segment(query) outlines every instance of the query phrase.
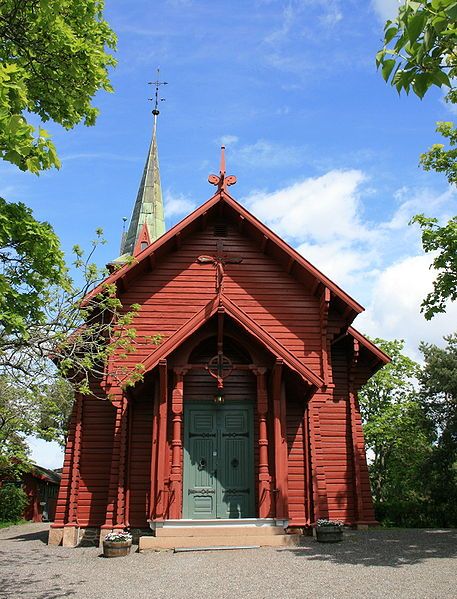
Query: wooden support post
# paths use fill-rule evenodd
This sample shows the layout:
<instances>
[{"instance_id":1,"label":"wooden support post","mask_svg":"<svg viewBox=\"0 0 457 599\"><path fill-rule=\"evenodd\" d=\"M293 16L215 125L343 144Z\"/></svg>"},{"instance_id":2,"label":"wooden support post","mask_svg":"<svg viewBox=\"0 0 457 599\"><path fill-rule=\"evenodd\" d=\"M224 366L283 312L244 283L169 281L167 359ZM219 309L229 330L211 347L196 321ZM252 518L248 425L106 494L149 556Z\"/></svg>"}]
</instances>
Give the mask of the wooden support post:
<instances>
[{"instance_id":1,"label":"wooden support post","mask_svg":"<svg viewBox=\"0 0 457 599\"><path fill-rule=\"evenodd\" d=\"M157 489L158 450L158 431L159 413L160 391L159 387L160 381L156 379L154 388L152 432L150 468L150 477L149 498L148 509L149 519L154 520L156 513Z\"/></svg>"},{"instance_id":2,"label":"wooden support post","mask_svg":"<svg viewBox=\"0 0 457 599\"><path fill-rule=\"evenodd\" d=\"M183 476L182 459L182 432L183 410L183 390L185 369L175 369L175 373L171 407L172 411L172 459L170 479L171 502L170 509L170 518L177 519L181 517L182 509L182 480Z\"/></svg>"},{"instance_id":3,"label":"wooden support post","mask_svg":"<svg viewBox=\"0 0 457 599\"><path fill-rule=\"evenodd\" d=\"M71 466L71 477L70 496L68 518L67 525L77 526L77 510L79 486L80 472L81 441L82 431L83 403L83 396L78 394L76 413L76 421L73 452L73 458Z\"/></svg>"},{"instance_id":4,"label":"wooden support post","mask_svg":"<svg viewBox=\"0 0 457 599\"><path fill-rule=\"evenodd\" d=\"M73 467L75 463L75 447L77 423L80 418L80 396L78 395L74 404L70 423L68 439L65 450L64 464L61 482L58 495L55 517L54 521L50 526L51 529L56 528L62 528L69 520L69 511L71 503L70 499L71 495L73 480ZM57 539L54 544L59 544L62 539Z\"/></svg>"},{"instance_id":5,"label":"wooden support post","mask_svg":"<svg viewBox=\"0 0 457 599\"><path fill-rule=\"evenodd\" d=\"M157 485L156 514L156 519L161 520L165 517L165 462L167 455L166 449L167 441L167 423L168 391L168 384L167 361L162 359L159 363L159 408L157 452Z\"/></svg>"},{"instance_id":6,"label":"wooden support post","mask_svg":"<svg viewBox=\"0 0 457 599\"><path fill-rule=\"evenodd\" d=\"M125 487L126 465L127 443L128 425L127 421L128 415L128 400L124 391L121 406L119 440L119 459L118 474L117 499L115 508L116 520L115 518L116 527L126 527L125 516Z\"/></svg>"},{"instance_id":7,"label":"wooden support post","mask_svg":"<svg viewBox=\"0 0 457 599\"><path fill-rule=\"evenodd\" d=\"M113 402L113 406L116 410L114 428L114 440L111 459L110 477L108 493L108 499L105 517L105 522L101 528L106 531L116 527L120 528L124 528L123 517L123 490L120 485L121 477L121 459L124 464L125 454L123 459L121 455L125 450L125 403L126 399L124 395L120 401Z\"/></svg>"},{"instance_id":8,"label":"wooden support post","mask_svg":"<svg viewBox=\"0 0 457 599\"><path fill-rule=\"evenodd\" d=\"M359 356L359 342L353 338L353 355L349 372L349 402L350 422L352 446L354 481L355 517L358 522L364 522L364 508L363 504L361 480L360 462L359 449L357 437L356 404L354 378L354 370L357 364Z\"/></svg>"},{"instance_id":9,"label":"wooden support post","mask_svg":"<svg viewBox=\"0 0 457 599\"><path fill-rule=\"evenodd\" d=\"M325 287L320 302L321 337L321 370L324 383L324 387L327 387L329 383L329 352L327 331L328 327L328 318L330 301L331 297L329 288Z\"/></svg>"},{"instance_id":10,"label":"wooden support post","mask_svg":"<svg viewBox=\"0 0 457 599\"><path fill-rule=\"evenodd\" d=\"M259 479L258 483L259 497L259 518L268 518L271 514L271 478L269 469L268 454L268 433L267 422L268 400L266 385L266 368L259 368L256 370L257 380L257 405L259 429L259 436L258 440L259 450Z\"/></svg>"},{"instance_id":11,"label":"wooden support post","mask_svg":"<svg viewBox=\"0 0 457 599\"><path fill-rule=\"evenodd\" d=\"M272 385L273 405L274 427L274 444L275 466L275 482L276 486L275 490L276 508L275 512L276 518L288 519L288 462L286 420L286 409L285 392L282 383L283 360L277 359L273 369Z\"/></svg>"},{"instance_id":12,"label":"wooden support post","mask_svg":"<svg viewBox=\"0 0 457 599\"><path fill-rule=\"evenodd\" d=\"M128 398L127 413L128 428L127 439L127 447L126 470L125 493L125 513L124 518L125 524L128 528L130 525L130 483L131 461L132 437L133 415L133 402L132 398Z\"/></svg>"},{"instance_id":13,"label":"wooden support post","mask_svg":"<svg viewBox=\"0 0 457 599\"><path fill-rule=\"evenodd\" d=\"M308 403L305 407L303 421L303 437L304 459L305 492L305 513L306 523L308 526L314 521L312 505L313 507L313 481L311 464L310 447L309 420L309 414Z\"/></svg>"}]
</instances>

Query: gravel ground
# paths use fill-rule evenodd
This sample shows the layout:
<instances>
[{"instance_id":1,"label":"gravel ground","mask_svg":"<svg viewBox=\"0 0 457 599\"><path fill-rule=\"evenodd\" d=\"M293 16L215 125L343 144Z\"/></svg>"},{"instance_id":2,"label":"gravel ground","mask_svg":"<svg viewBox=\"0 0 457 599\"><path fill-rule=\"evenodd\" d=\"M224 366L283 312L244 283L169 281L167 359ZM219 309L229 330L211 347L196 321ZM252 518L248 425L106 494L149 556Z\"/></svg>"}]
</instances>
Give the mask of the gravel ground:
<instances>
[{"instance_id":1,"label":"gravel ground","mask_svg":"<svg viewBox=\"0 0 457 599\"><path fill-rule=\"evenodd\" d=\"M292 549L268 548L219 552L202 552L174 554L170 552L133 553L125 558L103 559L98 548L65 548L46 545L48 526L43 524L27 524L0 530L0 598L55 599L64 597L91 599L119 598L148 599L230 599L270 598L291 599L359 599L363 598L428 599L457 599L457 530L382 530L345 533L345 542L333 545L318 543L306 536L303 547Z\"/></svg>"}]
</instances>

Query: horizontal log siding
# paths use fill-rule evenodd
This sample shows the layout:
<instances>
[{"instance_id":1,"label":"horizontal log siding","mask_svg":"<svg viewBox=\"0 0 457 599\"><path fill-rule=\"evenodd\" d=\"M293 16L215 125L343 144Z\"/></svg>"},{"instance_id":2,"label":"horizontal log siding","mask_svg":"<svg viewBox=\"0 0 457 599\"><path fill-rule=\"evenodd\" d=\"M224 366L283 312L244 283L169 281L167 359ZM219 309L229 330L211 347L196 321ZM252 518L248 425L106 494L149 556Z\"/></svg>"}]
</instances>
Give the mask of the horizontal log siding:
<instances>
[{"instance_id":1,"label":"horizontal log siding","mask_svg":"<svg viewBox=\"0 0 457 599\"><path fill-rule=\"evenodd\" d=\"M320 346L319 301L291 276L287 275L279 264L263 253L247 238L229 227L229 234L224 240L224 251L231 256L242 256L242 264L226 264L223 289L226 295L279 342L316 373L320 375ZM123 361L131 366L151 354L155 348L145 338L150 335L161 334L164 340L174 333L215 296L215 267L210 264L199 264L195 261L201 255L215 256L217 249L217 240L213 235L212 226L204 231L196 233L183 241L181 248L160 259L154 269L141 275L129 283L129 287L120 298L126 309L132 304L139 303L142 307L133 324L137 332L138 350Z\"/></svg>"},{"instance_id":2,"label":"horizontal log siding","mask_svg":"<svg viewBox=\"0 0 457 599\"><path fill-rule=\"evenodd\" d=\"M152 394L138 397L133 401L131 445L128 460L128 466L130 470L129 478L130 500L129 521L131 526L140 528L147 527L150 485L150 470L151 464L153 408L154 400Z\"/></svg>"},{"instance_id":3,"label":"horizontal log siding","mask_svg":"<svg viewBox=\"0 0 457 599\"><path fill-rule=\"evenodd\" d=\"M354 484L354 468L352 450L351 430L349 406L348 365L348 359L342 347L337 345L332 348L332 364L334 387L326 401L319 409L319 426L320 434L318 456L325 472L328 513L329 517L342 520L349 523L353 523L355 519Z\"/></svg>"},{"instance_id":4,"label":"horizontal log siding","mask_svg":"<svg viewBox=\"0 0 457 599\"><path fill-rule=\"evenodd\" d=\"M73 452L76 426L77 404L76 399L73 406L69 425L67 441L65 449L63 466L61 480L58 494L55 517L55 525L62 525L68 522L68 511L70 499L70 490L73 461Z\"/></svg>"},{"instance_id":5,"label":"horizontal log siding","mask_svg":"<svg viewBox=\"0 0 457 599\"><path fill-rule=\"evenodd\" d=\"M113 447L114 435L115 407L108 401L88 397L84 398L81 446L80 473L77 510L77 518L79 526L98 526L104 524L110 479L111 457Z\"/></svg>"},{"instance_id":6,"label":"horizontal log siding","mask_svg":"<svg viewBox=\"0 0 457 599\"><path fill-rule=\"evenodd\" d=\"M320 450L318 454L325 473L328 514L329 518L342 520L348 523L353 523L355 519L353 486L354 482L351 435L347 401L342 401L323 404L319 411L320 433Z\"/></svg>"},{"instance_id":7,"label":"horizontal log siding","mask_svg":"<svg viewBox=\"0 0 457 599\"><path fill-rule=\"evenodd\" d=\"M304 456L304 439L303 428L304 404L304 400L288 400L286 410L288 457L288 496L289 518L289 525L294 527L294 524L303 525L306 519L305 507L306 495L305 467Z\"/></svg>"}]
</instances>

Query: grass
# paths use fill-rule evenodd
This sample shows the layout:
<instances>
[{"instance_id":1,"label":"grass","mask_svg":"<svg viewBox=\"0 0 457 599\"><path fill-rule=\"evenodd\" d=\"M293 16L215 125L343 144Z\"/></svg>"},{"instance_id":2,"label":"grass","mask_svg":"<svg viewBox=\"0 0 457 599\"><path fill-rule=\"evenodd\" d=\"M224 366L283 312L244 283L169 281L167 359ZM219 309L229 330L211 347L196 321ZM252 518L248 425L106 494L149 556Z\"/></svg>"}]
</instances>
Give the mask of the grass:
<instances>
[{"instance_id":1,"label":"grass","mask_svg":"<svg viewBox=\"0 0 457 599\"><path fill-rule=\"evenodd\" d=\"M16 521L0 521L0 529L8 527L17 525L21 525L27 523L27 521L23 519Z\"/></svg>"}]
</instances>

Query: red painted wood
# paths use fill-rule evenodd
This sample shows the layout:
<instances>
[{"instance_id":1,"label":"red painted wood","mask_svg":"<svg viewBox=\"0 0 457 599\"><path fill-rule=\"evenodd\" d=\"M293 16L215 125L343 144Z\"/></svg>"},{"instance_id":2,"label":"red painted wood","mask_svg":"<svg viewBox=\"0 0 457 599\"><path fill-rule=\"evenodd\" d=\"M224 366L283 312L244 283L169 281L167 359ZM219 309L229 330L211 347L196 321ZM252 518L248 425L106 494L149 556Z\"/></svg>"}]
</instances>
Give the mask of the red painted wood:
<instances>
[{"instance_id":1,"label":"red painted wood","mask_svg":"<svg viewBox=\"0 0 457 599\"><path fill-rule=\"evenodd\" d=\"M264 370L257 383L255 449L258 515L272 515L271 472L277 489L276 514L288 514L291 524L306 525L320 516L339 517L350 523L374 518L363 446L363 435L356 391L388 358L351 327L345 337L343 333L361 307L264 227L229 197L222 194L151 246L139 255L139 263L122 269L109 279L119 281L118 294L126 309L135 302L142 306L132 325L137 331L137 352L124 358L113 356L114 366L132 368L141 361L151 379L159 379L156 402L151 395L152 386L136 387L127 423L124 393L113 376L110 380L114 403L85 399L83 417L78 433L75 412L69 437L56 517L60 524L77 521L81 525L118 525L147 526L147 518L180 517L182 485L182 402L195 398L213 400L214 382L205 371L192 371L168 390L167 369L187 365L192 342L210 330L218 309L224 309L224 332L235 331L256 348L253 366ZM224 245L230 255L242 256L243 262L226 266L221 297L215 296L214 266L196 263L199 255L216 255L218 238L212 233L216 212L228 224ZM254 396L252 373L247 370L235 370L224 385L225 398L247 399ZM349 374L352 338L360 344L360 359ZM158 345L152 345L147 336L159 333L164 336ZM266 390L266 375L272 380L270 410ZM283 362L281 377L274 360ZM282 393L280 379L286 384Z\"/></svg>"},{"instance_id":2,"label":"red painted wood","mask_svg":"<svg viewBox=\"0 0 457 599\"><path fill-rule=\"evenodd\" d=\"M74 448L74 442L76 425L78 408L78 403L76 399L73 407L69 425L68 438L65 450L61 482L58 495L54 521L51 525L51 527L56 528L62 527L68 520L68 514L70 491L70 483L72 472L72 467Z\"/></svg>"},{"instance_id":3,"label":"red painted wood","mask_svg":"<svg viewBox=\"0 0 457 599\"><path fill-rule=\"evenodd\" d=\"M272 507L271 486L271 480L268 456L268 447L269 443L268 438L267 418L268 404L268 400L265 377L266 369L262 368L256 371L257 379L257 399L258 427L259 435L258 439L259 453L258 479L259 513L259 518L266 518L271 516Z\"/></svg>"},{"instance_id":4,"label":"red painted wood","mask_svg":"<svg viewBox=\"0 0 457 599\"><path fill-rule=\"evenodd\" d=\"M131 397L128 402L127 413L128 426L127 447L127 455L126 472L125 474L126 478L125 501L125 523L128 528L130 525L130 494L131 468L132 462L131 455L132 439L133 411L133 402Z\"/></svg>"},{"instance_id":5,"label":"red painted wood","mask_svg":"<svg viewBox=\"0 0 457 599\"><path fill-rule=\"evenodd\" d=\"M125 485L127 445L128 424L127 420L128 414L128 400L125 394L121 406L121 423L120 427L119 456L118 479L117 491L116 510L116 527L126 526L125 517Z\"/></svg>"},{"instance_id":6,"label":"red painted wood","mask_svg":"<svg viewBox=\"0 0 457 599\"><path fill-rule=\"evenodd\" d=\"M148 511L149 519L153 519L155 515L155 511L157 496L157 477L156 479L158 468L158 429L159 413L160 391L159 387L156 383L154 390L154 404L152 420L151 456L150 461L149 490L149 498Z\"/></svg>"},{"instance_id":7,"label":"red painted wood","mask_svg":"<svg viewBox=\"0 0 457 599\"><path fill-rule=\"evenodd\" d=\"M184 369L175 369L175 377L171 403L172 417L172 461L170 479L171 502L169 514L171 519L177 519L181 517L182 509L182 480L183 476L182 459L182 431L183 409Z\"/></svg>"},{"instance_id":8,"label":"red painted wood","mask_svg":"<svg viewBox=\"0 0 457 599\"><path fill-rule=\"evenodd\" d=\"M155 518L159 520L164 518L166 506L168 499L168 495L166 498L165 475L166 461L168 457L166 452L167 448L167 421L168 399L168 383L167 364L166 360L162 360L159 364L159 402L158 443L157 483L157 498L156 503Z\"/></svg>"},{"instance_id":9,"label":"red painted wood","mask_svg":"<svg viewBox=\"0 0 457 599\"><path fill-rule=\"evenodd\" d=\"M107 529L114 528L116 521L116 513L118 509L119 491L119 477L122 460L121 453L121 448L122 444L121 440L124 417L124 397L120 402L112 403L115 409L114 438L111 460L110 473L108 492L108 501L106 509L105 522L102 527Z\"/></svg>"},{"instance_id":10,"label":"red painted wood","mask_svg":"<svg viewBox=\"0 0 457 599\"><path fill-rule=\"evenodd\" d=\"M286 416L285 409L285 399L282 392L283 385L282 378L283 365L282 361L276 360L272 375L272 388L274 431L274 454L275 476L275 512L277 518L288 518L288 474L286 432L286 427L285 420Z\"/></svg>"},{"instance_id":11,"label":"red painted wood","mask_svg":"<svg viewBox=\"0 0 457 599\"><path fill-rule=\"evenodd\" d=\"M79 484L79 472L80 468L81 446L82 423L83 411L83 398L79 393L77 397L76 420L73 454L71 473L71 480L69 504L68 521L69 524L75 524L77 521L77 507Z\"/></svg>"}]
</instances>

